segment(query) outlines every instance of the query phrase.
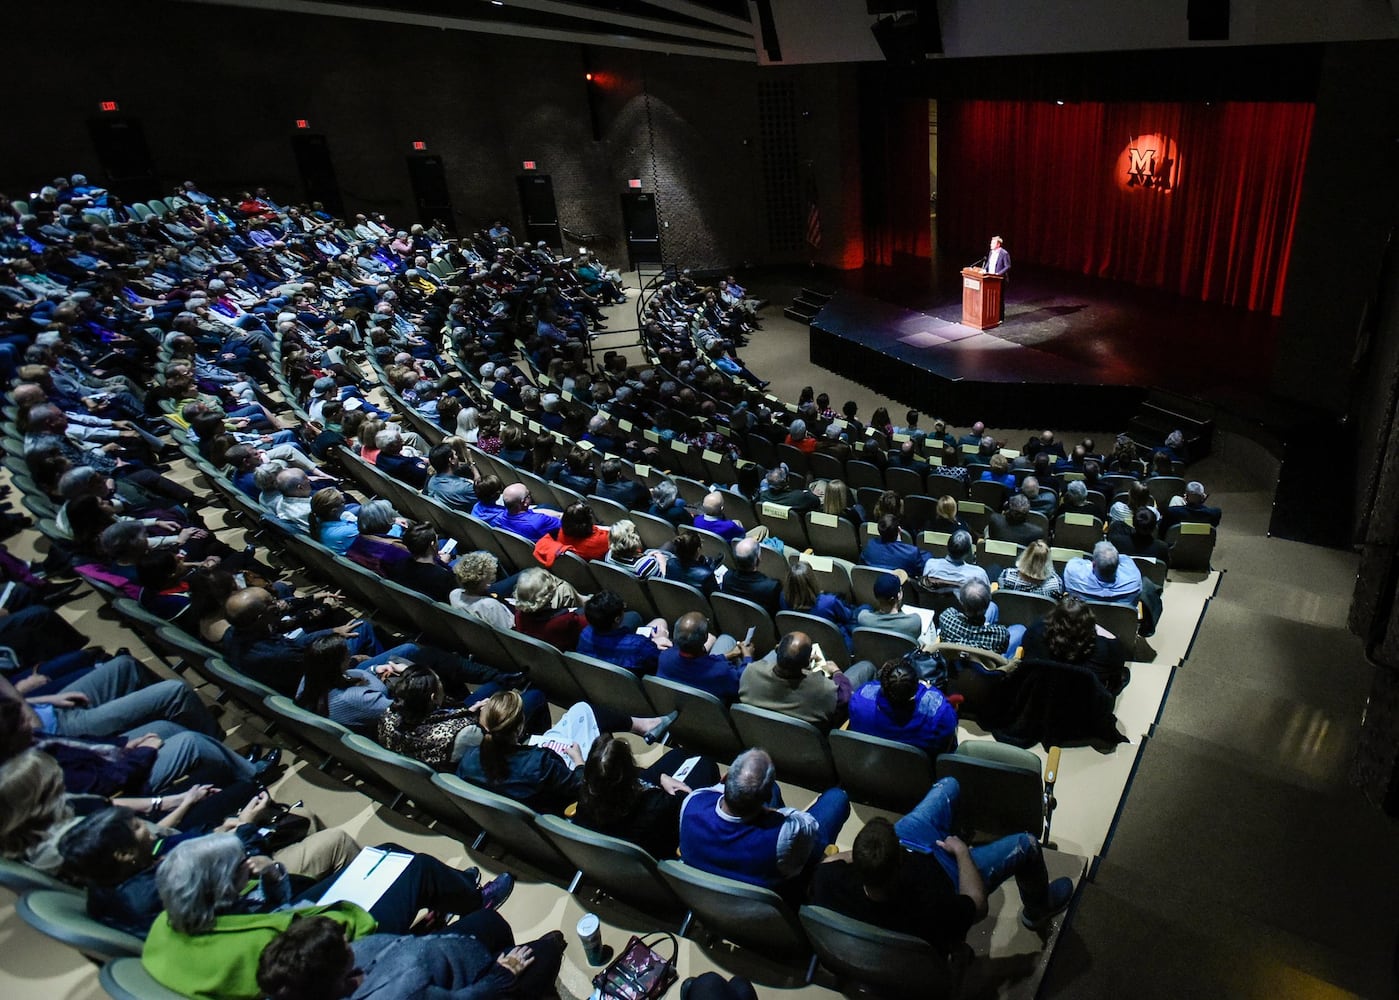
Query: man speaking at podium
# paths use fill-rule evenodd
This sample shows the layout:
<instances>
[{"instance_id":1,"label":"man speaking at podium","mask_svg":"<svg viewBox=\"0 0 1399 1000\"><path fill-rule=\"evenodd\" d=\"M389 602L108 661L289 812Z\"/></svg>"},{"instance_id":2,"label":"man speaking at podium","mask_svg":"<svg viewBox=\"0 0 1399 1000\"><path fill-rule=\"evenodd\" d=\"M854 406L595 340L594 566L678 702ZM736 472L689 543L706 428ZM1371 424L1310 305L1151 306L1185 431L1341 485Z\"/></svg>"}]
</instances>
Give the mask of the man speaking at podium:
<instances>
[{"instance_id":1,"label":"man speaking at podium","mask_svg":"<svg viewBox=\"0 0 1399 1000\"><path fill-rule=\"evenodd\" d=\"M1008 252L1003 246L1001 236L992 236L990 243L990 247L985 266L985 271L990 274L1000 275L1008 284L1008 273L1011 267L1011 260ZM1000 305L999 319L1003 322L1005 317L1005 287L1003 283Z\"/></svg>"}]
</instances>

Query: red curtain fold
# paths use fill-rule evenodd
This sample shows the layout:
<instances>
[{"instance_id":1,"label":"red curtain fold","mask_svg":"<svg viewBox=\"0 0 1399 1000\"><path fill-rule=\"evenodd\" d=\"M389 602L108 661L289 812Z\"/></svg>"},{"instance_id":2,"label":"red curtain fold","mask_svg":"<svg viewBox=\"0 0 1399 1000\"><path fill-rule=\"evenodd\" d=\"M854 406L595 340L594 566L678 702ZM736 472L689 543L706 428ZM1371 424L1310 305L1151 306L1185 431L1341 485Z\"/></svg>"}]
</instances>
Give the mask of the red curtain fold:
<instances>
[{"instance_id":1,"label":"red curtain fold","mask_svg":"<svg viewBox=\"0 0 1399 1000\"><path fill-rule=\"evenodd\" d=\"M994 102L974 101L939 104L939 221L943 248L962 256L976 256L992 234L1001 234L1015 259L1163 289L1181 295L1279 315L1314 113L1313 104L1228 102L1215 104ZM1172 178L1171 189L1125 185L1124 161L1130 147L1155 149L1155 172Z\"/></svg>"}]
</instances>

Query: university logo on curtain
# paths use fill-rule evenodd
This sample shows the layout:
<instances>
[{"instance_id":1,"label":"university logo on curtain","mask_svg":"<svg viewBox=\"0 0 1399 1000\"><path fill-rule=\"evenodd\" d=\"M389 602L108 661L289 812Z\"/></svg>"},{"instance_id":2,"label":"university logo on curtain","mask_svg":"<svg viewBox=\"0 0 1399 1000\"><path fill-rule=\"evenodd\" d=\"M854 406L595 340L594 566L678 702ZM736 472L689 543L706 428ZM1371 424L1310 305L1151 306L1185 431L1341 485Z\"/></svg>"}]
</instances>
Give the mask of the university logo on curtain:
<instances>
[{"instance_id":1,"label":"university logo on curtain","mask_svg":"<svg viewBox=\"0 0 1399 1000\"><path fill-rule=\"evenodd\" d=\"M1118 157L1115 173L1118 186L1125 191L1151 191L1159 193L1170 193L1178 186L1180 175L1179 156L1175 141L1161 134L1143 134L1130 141Z\"/></svg>"}]
</instances>

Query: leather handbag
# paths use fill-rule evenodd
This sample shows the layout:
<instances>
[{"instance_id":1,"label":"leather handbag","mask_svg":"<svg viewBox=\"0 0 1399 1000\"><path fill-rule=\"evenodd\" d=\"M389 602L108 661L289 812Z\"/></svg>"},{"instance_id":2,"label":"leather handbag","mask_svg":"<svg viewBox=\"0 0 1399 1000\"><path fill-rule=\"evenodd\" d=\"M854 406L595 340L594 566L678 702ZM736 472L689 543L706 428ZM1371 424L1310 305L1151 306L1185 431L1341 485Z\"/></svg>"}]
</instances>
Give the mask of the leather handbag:
<instances>
[{"instance_id":1,"label":"leather handbag","mask_svg":"<svg viewBox=\"0 0 1399 1000\"><path fill-rule=\"evenodd\" d=\"M632 935L623 951L601 972L592 981L601 997L610 1000L658 1000L678 978L675 965L679 944L673 934L659 932L644 939L636 935ZM652 945L661 944L663 939L669 940L671 957L665 959Z\"/></svg>"}]
</instances>

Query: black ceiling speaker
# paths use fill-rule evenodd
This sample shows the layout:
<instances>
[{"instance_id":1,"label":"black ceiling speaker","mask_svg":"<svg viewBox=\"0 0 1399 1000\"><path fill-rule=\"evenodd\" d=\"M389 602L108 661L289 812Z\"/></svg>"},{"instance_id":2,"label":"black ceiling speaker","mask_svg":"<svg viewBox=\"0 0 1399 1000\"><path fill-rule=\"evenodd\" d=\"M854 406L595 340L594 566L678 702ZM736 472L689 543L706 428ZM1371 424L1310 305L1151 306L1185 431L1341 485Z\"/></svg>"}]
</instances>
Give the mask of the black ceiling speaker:
<instances>
[{"instance_id":1,"label":"black ceiling speaker","mask_svg":"<svg viewBox=\"0 0 1399 1000\"><path fill-rule=\"evenodd\" d=\"M1194 41L1224 41L1230 38L1230 0L1188 0L1187 7L1188 31L1188 39Z\"/></svg>"},{"instance_id":2,"label":"black ceiling speaker","mask_svg":"<svg viewBox=\"0 0 1399 1000\"><path fill-rule=\"evenodd\" d=\"M941 54L943 50L936 0L914 4L904 0L897 5L905 9L893 17L881 18L870 28L886 60L896 64L909 65L923 62L928 54Z\"/></svg>"}]
</instances>

